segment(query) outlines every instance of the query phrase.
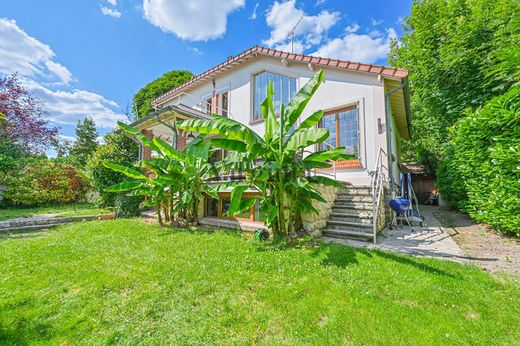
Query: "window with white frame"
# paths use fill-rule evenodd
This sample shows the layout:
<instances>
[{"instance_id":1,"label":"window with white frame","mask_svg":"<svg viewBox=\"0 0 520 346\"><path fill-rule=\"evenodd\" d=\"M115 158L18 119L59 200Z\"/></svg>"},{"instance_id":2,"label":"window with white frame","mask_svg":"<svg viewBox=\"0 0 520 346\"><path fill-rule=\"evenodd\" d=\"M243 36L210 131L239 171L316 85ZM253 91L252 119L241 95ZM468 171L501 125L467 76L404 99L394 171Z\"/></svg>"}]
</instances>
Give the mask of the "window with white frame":
<instances>
[{"instance_id":1,"label":"window with white frame","mask_svg":"<svg viewBox=\"0 0 520 346\"><path fill-rule=\"evenodd\" d=\"M273 84L274 94L273 100L276 114L280 112L280 108L282 104L287 105L291 99L296 93L296 78L291 77L266 71L264 71L254 76L254 99L252 120L262 119L261 108L261 103L266 99L268 86L271 80Z\"/></svg>"}]
</instances>

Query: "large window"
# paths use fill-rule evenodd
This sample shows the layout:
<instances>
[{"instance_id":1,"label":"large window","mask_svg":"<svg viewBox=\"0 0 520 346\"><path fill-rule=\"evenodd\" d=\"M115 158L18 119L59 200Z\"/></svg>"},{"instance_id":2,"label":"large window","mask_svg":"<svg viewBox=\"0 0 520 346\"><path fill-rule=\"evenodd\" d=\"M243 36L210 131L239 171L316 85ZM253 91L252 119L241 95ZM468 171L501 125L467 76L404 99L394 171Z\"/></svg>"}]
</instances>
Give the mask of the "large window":
<instances>
[{"instance_id":1,"label":"large window","mask_svg":"<svg viewBox=\"0 0 520 346\"><path fill-rule=\"evenodd\" d=\"M350 108L348 109L340 110L326 114L322 118L320 126L329 130L330 135L325 142L334 147L338 147L345 146L346 148L345 154L359 154L359 133L358 108ZM322 145L322 149L326 149L327 146Z\"/></svg>"},{"instance_id":2,"label":"large window","mask_svg":"<svg viewBox=\"0 0 520 346\"><path fill-rule=\"evenodd\" d=\"M253 120L262 119L261 108L261 103L267 98L267 89L270 81L273 81L274 95L274 102L275 112L279 113L281 104L287 105L296 92L296 79L291 77L286 76L265 71L254 76L254 93Z\"/></svg>"}]
</instances>

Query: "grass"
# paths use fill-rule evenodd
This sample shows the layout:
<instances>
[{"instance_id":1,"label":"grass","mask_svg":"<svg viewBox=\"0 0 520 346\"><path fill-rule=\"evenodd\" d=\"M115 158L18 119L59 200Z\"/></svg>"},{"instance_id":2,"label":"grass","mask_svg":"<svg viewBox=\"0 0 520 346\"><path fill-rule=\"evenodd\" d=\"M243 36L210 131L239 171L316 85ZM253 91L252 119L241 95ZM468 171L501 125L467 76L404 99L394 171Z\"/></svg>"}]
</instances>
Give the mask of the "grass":
<instances>
[{"instance_id":1,"label":"grass","mask_svg":"<svg viewBox=\"0 0 520 346\"><path fill-rule=\"evenodd\" d=\"M334 245L292 248L280 248L246 239L238 233L166 230L137 220L114 220L72 224L44 233L0 239L0 344L208 344L277 344L434 345L454 344L511 345L520 343L520 283L511 279L494 277L476 267L432 259L422 259L378 251L371 251Z\"/></svg>"},{"instance_id":2,"label":"grass","mask_svg":"<svg viewBox=\"0 0 520 346\"><path fill-rule=\"evenodd\" d=\"M60 205L26 208L0 208L0 221L20 217L27 217L44 214L57 213L64 213L59 215L59 217L72 216L82 216L102 214L111 212L109 210L100 208L93 204L83 203L77 204Z\"/></svg>"}]
</instances>

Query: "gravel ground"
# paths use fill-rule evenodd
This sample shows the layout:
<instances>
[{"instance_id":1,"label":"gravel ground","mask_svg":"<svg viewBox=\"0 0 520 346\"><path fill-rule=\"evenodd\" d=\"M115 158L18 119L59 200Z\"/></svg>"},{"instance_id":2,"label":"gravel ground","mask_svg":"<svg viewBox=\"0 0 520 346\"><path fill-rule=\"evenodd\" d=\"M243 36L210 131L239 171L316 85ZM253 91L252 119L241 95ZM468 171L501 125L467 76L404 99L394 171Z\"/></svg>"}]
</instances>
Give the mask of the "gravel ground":
<instances>
[{"instance_id":1,"label":"gravel ground","mask_svg":"<svg viewBox=\"0 0 520 346\"><path fill-rule=\"evenodd\" d=\"M505 272L513 274L520 278L520 239L500 235L490 230L488 226L480 224L473 223L470 217L466 215L452 211L437 208L434 212L435 217L440 221L445 229L453 238L462 250L467 261L481 266L486 270L492 272Z\"/></svg>"}]
</instances>

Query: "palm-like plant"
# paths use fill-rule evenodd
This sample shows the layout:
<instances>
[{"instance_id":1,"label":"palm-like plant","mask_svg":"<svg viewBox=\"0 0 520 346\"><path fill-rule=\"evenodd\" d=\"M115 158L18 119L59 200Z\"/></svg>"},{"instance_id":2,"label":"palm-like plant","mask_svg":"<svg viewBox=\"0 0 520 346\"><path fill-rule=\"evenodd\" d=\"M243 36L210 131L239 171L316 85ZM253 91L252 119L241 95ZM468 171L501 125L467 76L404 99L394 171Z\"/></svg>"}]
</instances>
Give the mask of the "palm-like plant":
<instances>
[{"instance_id":1,"label":"palm-like plant","mask_svg":"<svg viewBox=\"0 0 520 346\"><path fill-rule=\"evenodd\" d=\"M199 136L189 143L183 151L179 151L166 142L158 138L150 139L134 128L119 121L119 126L122 130L138 139L141 143L157 153L159 157L142 160L137 165L153 174L147 175L134 169L112 163L105 163L106 167L122 173L137 181L126 182L115 185L106 190L113 192L128 192L132 194L145 195L150 203L157 209L160 223L162 224L161 209L166 221L174 222L174 215L178 215L184 221L191 223L198 223L198 208L204 193L215 196L215 192L204 182L216 174L213 166L208 161L211 152L210 141L204 140L204 136Z\"/></svg>"},{"instance_id":2,"label":"palm-like plant","mask_svg":"<svg viewBox=\"0 0 520 346\"><path fill-rule=\"evenodd\" d=\"M301 214L305 212L316 212L312 205L312 200L325 201L315 186L319 184L340 187L339 182L322 176L309 176L305 174L310 169L331 167L329 161L343 159L352 159L352 155L344 154L345 148L318 151L304 157L304 150L310 146L321 143L329 137L329 130L316 127L324 114L321 110L314 113L304 120L296 127L297 122L309 101L323 80L323 71L319 71L292 99L286 107L281 106L278 122L273 101L273 87L270 82L267 97L261 105L262 114L265 122L265 134L263 138L248 127L232 119L214 114L211 120L192 119L181 122L178 128L206 135L218 135L210 141L212 146L234 152L227 159L230 166L246 171L246 181L235 183L231 192L231 199L228 215L235 215L252 207L256 201L260 199L260 211L266 215L267 224L275 237L285 237L292 231L297 231L301 225ZM255 197L242 199L242 195L247 189L260 193ZM262 165L253 165L258 160L262 161Z\"/></svg>"}]
</instances>

